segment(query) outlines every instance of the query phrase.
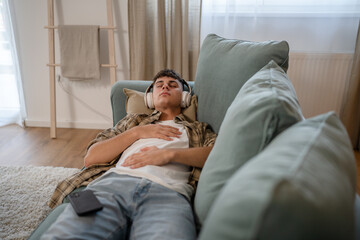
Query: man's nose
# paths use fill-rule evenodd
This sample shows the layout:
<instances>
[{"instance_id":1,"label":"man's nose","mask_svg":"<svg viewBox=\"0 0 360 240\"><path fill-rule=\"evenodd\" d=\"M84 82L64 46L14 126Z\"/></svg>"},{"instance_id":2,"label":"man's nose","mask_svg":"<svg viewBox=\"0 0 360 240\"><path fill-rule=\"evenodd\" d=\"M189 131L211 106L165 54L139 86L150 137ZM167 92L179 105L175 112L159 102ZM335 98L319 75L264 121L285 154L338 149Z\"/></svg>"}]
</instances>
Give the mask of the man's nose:
<instances>
[{"instance_id":1,"label":"man's nose","mask_svg":"<svg viewBox=\"0 0 360 240\"><path fill-rule=\"evenodd\" d=\"M162 87L163 89L167 88L165 89L169 89L169 88L168 84L164 83Z\"/></svg>"}]
</instances>

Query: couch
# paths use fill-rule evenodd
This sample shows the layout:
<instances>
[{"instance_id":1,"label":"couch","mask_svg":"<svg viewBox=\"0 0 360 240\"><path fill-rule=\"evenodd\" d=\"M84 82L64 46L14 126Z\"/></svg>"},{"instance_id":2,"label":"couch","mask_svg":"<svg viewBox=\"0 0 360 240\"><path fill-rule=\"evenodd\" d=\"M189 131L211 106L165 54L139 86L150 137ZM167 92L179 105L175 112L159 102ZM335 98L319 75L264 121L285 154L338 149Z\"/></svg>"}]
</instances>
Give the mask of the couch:
<instances>
[{"instance_id":1,"label":"couch","mask_svg":"<svg viewBox=\"0 0 360 240\"><path fill-rule=\"evenodd\" d=\"M194 94L191 107L185 110L188 119L208 122L218 135L215 145L202 170L194 199L194 211L199 231L199 239L335 239L360 239L360 199L356 192L356 166L351 144L345 129L337 115L333 112L325 113L306 120L303 116L294 89L287 75L289 46L285 41L254 42L223 38L211 33L203 42L200 53L195 82L189 82ZM111 89L111 100L114 125L129 112L142 112L147 111L142 102L143 93L149 84L149 81L118 81ZM63 204L54 209L33 233L30 239L37 239L52 223L68 203L66 199Z\"/></svg>"}]
</instances>

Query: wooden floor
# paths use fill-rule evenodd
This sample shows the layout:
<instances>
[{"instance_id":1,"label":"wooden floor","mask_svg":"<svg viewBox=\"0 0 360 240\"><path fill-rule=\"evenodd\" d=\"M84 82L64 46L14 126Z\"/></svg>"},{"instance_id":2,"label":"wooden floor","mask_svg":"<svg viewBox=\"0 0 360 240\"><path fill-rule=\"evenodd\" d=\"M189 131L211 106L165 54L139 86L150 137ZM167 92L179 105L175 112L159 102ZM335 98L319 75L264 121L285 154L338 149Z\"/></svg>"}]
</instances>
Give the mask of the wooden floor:
<instances>
[{"instance_id":1,"label":"wooden floor","mask_svg":"<svg viewBox=\"0 0 360 240\"><path fill-rule=\"evenodd\" d=\"M88 144L101 130L75 129L57 129L57 139L51 139L49 128L37 128L30 127L26 128L22 128L16 125L8 125L10 126L0 127L0 165L15 166L13 165L21 166L25 165L62 167L79 168L83 167L83 159L85 155L86 148Z\"/></svg>"},{"instance_id":2,"label":"wooden floor","mask_svg":"<svg viewBox=\"0 0 360 240\"><path fill-rule=\"evenodd\" d=\"M22 128L16 125L9 125L11 126L0 127L0 165L13 165L22 166L26 165L41 166L67 167L74 168L81 168L83 165L83 160L87 145L102 130L84 129L57 129L57 139L51 139L49 128ZM358 174L357 183L357 191L360 195L360 152L354 152L357 160L357 170Z\"/></svg>"}]
</instances>

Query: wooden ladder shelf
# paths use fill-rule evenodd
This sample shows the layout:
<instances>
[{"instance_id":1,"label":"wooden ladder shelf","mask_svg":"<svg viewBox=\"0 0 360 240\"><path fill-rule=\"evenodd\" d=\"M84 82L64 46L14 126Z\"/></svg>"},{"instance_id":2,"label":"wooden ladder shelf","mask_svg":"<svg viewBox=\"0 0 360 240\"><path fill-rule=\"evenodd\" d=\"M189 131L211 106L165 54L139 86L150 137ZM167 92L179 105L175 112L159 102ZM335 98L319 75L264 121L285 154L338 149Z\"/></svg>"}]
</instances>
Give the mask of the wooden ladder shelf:
<instances>
[{"instance_id":1,"label":"wooden ladder shelf","mask_svg":"<svg viewBox=\"0 0 360 240\"><path fill-rule=\"evenodd\" d=\"M48 0L48 26L44 27L48 29L49 51L49 62L47 65L49 68L50 92L50 137L55 139L57 134L56 130L57 126L56 119L56 97L55 74L55 68L61 65L55 63L55 52L54 31L58 28L54 24L54 0ZM108 30L109 61L109 64L101 64L101 67L105 67L110 69L110 80L112 86L116 81L116 68L117 66L115 60L114 31L117 27L114 27L113 19L112 0L106 0L107 10L107 20L108 26L100 26L100 29L104 29Z\"/></svg>"}]
</instances>

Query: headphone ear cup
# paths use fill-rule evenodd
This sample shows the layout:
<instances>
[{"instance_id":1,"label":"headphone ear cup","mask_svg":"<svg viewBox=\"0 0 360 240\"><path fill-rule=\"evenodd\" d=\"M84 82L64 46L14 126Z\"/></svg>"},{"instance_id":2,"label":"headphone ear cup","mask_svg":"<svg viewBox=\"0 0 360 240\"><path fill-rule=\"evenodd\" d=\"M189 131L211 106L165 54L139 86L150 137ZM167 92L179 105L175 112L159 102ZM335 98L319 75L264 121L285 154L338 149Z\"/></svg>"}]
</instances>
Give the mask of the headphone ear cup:
<instances>
[{"instance_id":1,"label":"headphone ear cup","mask_svg":"<svg viewBox=\"0 0 360 240\"><path fill-rule=\"evenodd\" d=\"M181 106L182 108L186 108L190 106L191 102L191 94L189 92L185 91L182 92L182 97Z\"/></svg>"},{"instance_id":2,"label":"headphone ear cup","mask_svg":"<svg viewBox=\"0 0 360 240\"><path fill-rule=\"evenodd\" d=\"M148 107L146 108L153 109L154 109L153 96L152 92L149 92L144 95L145 105Z\"/></svg>"}]
</instances>

